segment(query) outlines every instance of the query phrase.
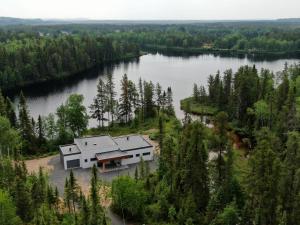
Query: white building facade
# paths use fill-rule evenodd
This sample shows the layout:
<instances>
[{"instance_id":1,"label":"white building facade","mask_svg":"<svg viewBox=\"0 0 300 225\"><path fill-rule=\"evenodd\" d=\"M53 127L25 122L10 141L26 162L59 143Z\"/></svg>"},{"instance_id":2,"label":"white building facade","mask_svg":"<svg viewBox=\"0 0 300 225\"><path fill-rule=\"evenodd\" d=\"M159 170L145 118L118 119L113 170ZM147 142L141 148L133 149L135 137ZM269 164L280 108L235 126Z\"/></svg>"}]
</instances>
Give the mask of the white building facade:
<instances>
[{"instance_id":1,"label":"white building facade","mask_svg":"<svg viewBox=\"0 0 300 225\"><path fill-rule=\"evenodd\" d=\"M141 158L145 161L153 160L153 154L154 150L152 145L145 139L139 135L122 136L118 137L112 137L107 135L105 136L97 136L78 138L74 139L74 144L60 146L60 158L62 163L65 170L69 169L78 168L90 168L95 165L102 168L102 170L124 166L140 162Z\"/></svg>"}]
</instances>

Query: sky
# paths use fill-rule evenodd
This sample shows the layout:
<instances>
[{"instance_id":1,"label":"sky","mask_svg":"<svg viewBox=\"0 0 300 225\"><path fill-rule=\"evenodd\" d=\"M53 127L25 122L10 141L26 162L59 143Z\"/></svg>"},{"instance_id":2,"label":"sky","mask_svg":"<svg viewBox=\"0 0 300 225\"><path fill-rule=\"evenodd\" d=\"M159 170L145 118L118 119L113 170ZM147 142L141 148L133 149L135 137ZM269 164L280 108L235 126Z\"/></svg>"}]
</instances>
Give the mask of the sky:
<instances>
[{"instance_id":1,"label":"sky","mask_svg":"<svg viewBox=\"0 0 300 225\"><path fill-rule=\"evenodd\" d=\"M47 18L72 19L77 18L106 20L108 19L119 20L233 20L240 19L244 20L255 19L300 18L300 0L0 0L0 16L16 17L21 18Z\"/></svg>"}]
</instances>

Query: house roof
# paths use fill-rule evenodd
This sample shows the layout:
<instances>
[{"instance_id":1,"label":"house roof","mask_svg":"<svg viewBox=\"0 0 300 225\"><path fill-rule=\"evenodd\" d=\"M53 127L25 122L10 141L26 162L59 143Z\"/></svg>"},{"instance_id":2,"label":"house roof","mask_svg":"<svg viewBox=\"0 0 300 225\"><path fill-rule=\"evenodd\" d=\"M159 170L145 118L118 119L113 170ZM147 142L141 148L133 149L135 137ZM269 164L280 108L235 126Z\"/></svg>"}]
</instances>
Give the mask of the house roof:
<instances>
[{"instance_id":1,"label":"house roof","mask_svg":"<svg viewBox=\"0 0 300 225\"><path fill-rule=\"evenodd\" d=\"M102 161L112 159L123 158L128 156L129 155L125 152L119 150L117 151L108 152L104 153L100 153L96 154L96 157L98 161Z\"/></svg>"},{"instance_id":2,"label":"house roof","mask_svg":"<svg viewBox=\"0 0 300 225\"><path fill-rule=\"evenodd\" d=\"M120 150L125 151L142 148L152 147L152 145L145 140L141 135L131 135L129 136L122 136L113 138L115 142L116 142L120 149Z\"/></svg>"},{"instance_id":3,"label":"house roof","mask_svg":"<svg viewBox=\"0 0 300 225\"><path fill-rule=\"evenodd\" d=\"M79 154L86 151L91 151L96 153L94 154L100 154L113 152L117 152L119 154L123 151L135 150L136 149L152 147L152 145L146 141L143 137L139 135L135 135L123 136L113 138L110 136L107 135L103 136L96 136L77 138L74 139L74 144L61 146L60 147L62 154L65 155Z\"/></svg>"},{"instance_id":4,"label":"house roof","mask_svg":"<svg viewBox=\"0 0 300 225\"><path fill-rule=\"evenodd\" d=\"M65 156L70 155L76 154L80 154L81 152L79 148L78 149L77 145L73 144L69 145L66 145L60 146L61 153Z\"/></svg>"},{"instance_id":5,"label":"house roof","mask_svg":"<svg viewBox=\"0 0 300 225\"><path fill-rule=\"evenodd\" d=\"M118 146L110 136L91 136L93 137L88 137L78 138L74 139L74 143L82 150L80 151L95 151L100 152L98 153L105 152L114 151L119 149Z\"/></svg>"}]
</instances>

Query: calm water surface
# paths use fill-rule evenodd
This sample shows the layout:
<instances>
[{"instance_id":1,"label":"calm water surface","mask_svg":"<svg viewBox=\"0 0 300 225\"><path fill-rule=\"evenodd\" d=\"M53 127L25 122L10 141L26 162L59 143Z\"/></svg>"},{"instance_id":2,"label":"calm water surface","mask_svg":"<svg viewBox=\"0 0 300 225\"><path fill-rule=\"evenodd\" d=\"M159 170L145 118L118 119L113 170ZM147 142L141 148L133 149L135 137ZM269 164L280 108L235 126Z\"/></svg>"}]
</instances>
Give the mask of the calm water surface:
<instances>
[{"instance_id":1,"label":"calm water surface","mask_svg":"<svg viewBox=\"0 0 300 225\"><path fill-rule=\"evenodd\" d=\"M105 78L108 73L112 73L116 84L117 93L119 93L120 85L120 80L125 72L130 79L136 82L141 78L155 83L159 82L164 88L171 86L173 91L174 104L177 116L181 118L184 115L180 109L180 99L191 96L194 83L206 85L208 75L215 74L218 70L221 72L231 68L235 71L242 65L256 65L257 69L266 68L276 72L282 70L285 62L289 64L298 63L300 59L291 59L267 60L253 61L246 57L242 58L214 56L209 54L189 57L177 57L164 56L160 54L148 54L130 62L116 64L88 72L77 77L70 78L69 80L62 83L57 83L38 86L23 90L28 102L28 105L32 116L36 118L40 115L45 116L56 111L56 108L65 101L70 94L75 93L82 94L85 98L84 102L85 106L89 106L96 94L96 86L99 78ZM97 121L90 121L90 126L95 126ZM18 98L15 96L14 102L18 103Z\"/></svg>"}]
</instances>

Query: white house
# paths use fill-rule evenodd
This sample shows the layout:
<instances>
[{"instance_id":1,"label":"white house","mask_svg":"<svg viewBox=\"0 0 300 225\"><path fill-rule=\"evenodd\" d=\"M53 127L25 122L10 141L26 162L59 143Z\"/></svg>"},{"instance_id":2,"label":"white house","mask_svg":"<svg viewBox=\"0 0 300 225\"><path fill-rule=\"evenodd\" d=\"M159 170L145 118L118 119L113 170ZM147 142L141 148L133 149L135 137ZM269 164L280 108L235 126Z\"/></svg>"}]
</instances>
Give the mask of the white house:
<instances>
[{"instance_id":1,"label":"white house","mask_svg":"<svg viewBox=\"0 0 300 225\"><path fill-rule=\"evenodd\" d=\"M94 164L100 167L104 170L109 168L113 168L135 163L139 162L141 157L146 161L153 160L153 146L146 140L142 136L138 135L134 135L114 137L106 135L104 136L95 136L79 138L74 138L74 144L60 146L60 155L61 161L65 169L78 168L91 168Z\"/></svg>"}]
</instances>

